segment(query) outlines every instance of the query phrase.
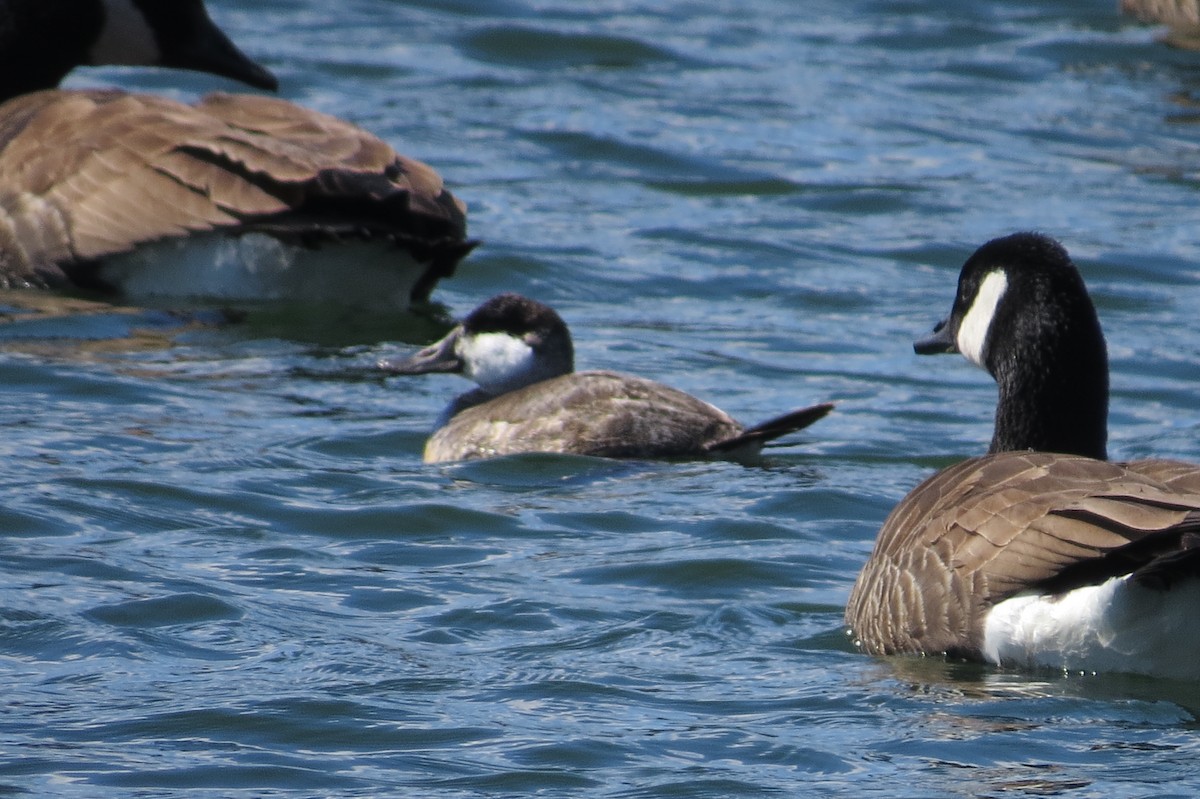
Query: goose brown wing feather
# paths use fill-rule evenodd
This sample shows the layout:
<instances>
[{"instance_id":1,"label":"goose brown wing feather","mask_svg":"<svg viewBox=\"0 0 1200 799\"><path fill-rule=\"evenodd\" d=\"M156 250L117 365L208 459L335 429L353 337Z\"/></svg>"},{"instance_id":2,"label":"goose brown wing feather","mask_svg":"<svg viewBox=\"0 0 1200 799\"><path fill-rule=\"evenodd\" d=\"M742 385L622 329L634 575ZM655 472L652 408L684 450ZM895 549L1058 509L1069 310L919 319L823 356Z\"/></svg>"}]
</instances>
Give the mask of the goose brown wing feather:
<instances>
[{"instance_id":1,"label":"goose brown wing feather","mask_svg":"<svg viewBox=\"0 0 1200 799\"><path fill-rule=\"evenodd\" d=\"M99 258L129 250L142 243L219 229L262 230L307 243L344 235L386 237L412 249L419 260L441 261L444 275L466 251L464 209L429 166L398 155L386 143L347 122L282 101L258 96L214 94L191 106L167 98L110 91L51 91L20 96L0 106L0 240L4 246L0 269L8 283L54 284Z\"/></svg>"},{"instance_id":2,"label":"goose brown wing feather","mask_svg":"<svg viewBox=\"0 0 1200 799\"><path fill-rule=\"evenodd\" d=\"M1200 469L1194 464L1185 462L1157 459L1149 459L1126 464L1127 468L1181 493L1200 493Z\"/></svg>"},{"instance_id":3,"label":"goose brown wing feather","mask_svg":"<svg viewBox=\"0 0 1200 799\"><path fill-rule=\"evenodd\" d=\"M333 166L352 171L375 173L391 168L398 162L412 165L410 170L417 178L408 178L405 185L416 192L437 197L445 189L440 176L431 168L419 162L399 156L389 145L360 128L341 119L274 98L251 95L214 93L206 96L196 105L197 109L240 135L231 135L224 142L228 158L249 163L265 163L267 158L275 158L270 170L282 180L303 180L315 173Z\"/></svg>"},{"instance_id":4,"label":"goose brown wing feather","mask_svg":"<svg viewBox=\"0 0 1200 799\"><path fill-rule=\"evenodd\" d=\"M382 140L338 118L302 108L286 101L265 97L216 93L205 97L197 107L250 137L224 139L226 158L251 164L274 158L272 175L277 179L304 181L336 164L337 169L367 174L387 174L392 183L410 192L410 205L414 210L436 216L445 215L448 201L460 215L465 214L465 206L446 191L441 176L427 164L398 154Z\"/></svg>"},{"instance_id":5,"label":"goose brown wing feather","mask_svg":"<svg viewBox=\"0 0 1200 799\"><path fill-rule=\"evenodd\" d=\"M1113 575L1104 558L1119 552L1133 569L1182 544L1185 531L1194 528L1200 507L1200 494L1191 489L1197 467L1158 461L1123 465L1084 458L1033 452L1011 452L971 459L937 473L911 492L884 522L872 554L853 589L845 619L864 649L879 654L902 652L948 653L978 658L983 614L998 602L1026 589L1061 590ZM1155 536L1155 545L1130 546Z\"/></svg>"},{"instance_id":6,"label":"goose brown wing feather","mask_svg":"<svg viewBox=\"0 0 1200 799\"><path fill-rule=\"evenodd\" d=\"M1200 25L1200 7L1190 0L1121 0L1120 5L1121 11L1134 16L1142 21L1169 25L1174 28L1194 28Z\"/></svg>"}]
</instances>

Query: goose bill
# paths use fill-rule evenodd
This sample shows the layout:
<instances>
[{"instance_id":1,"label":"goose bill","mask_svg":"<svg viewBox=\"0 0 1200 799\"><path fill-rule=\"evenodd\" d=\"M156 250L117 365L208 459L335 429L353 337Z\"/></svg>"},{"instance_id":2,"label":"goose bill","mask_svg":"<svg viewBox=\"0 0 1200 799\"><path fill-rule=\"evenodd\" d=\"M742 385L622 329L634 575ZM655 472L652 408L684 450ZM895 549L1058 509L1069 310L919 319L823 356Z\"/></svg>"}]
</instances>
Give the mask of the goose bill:
<instances>
[{"instance_id":1,"label":"goose bill","mask_svg":"<svg viewBox=\"0 0 1200 799\"><path fill-rule=\"evenodd\" d=\"M914 351L920 355L958 353L958 348L956 337L952 332L950 323L948 319L940 322L935 326L932 335L914 342Z\"/></svg>"}]
</instances>

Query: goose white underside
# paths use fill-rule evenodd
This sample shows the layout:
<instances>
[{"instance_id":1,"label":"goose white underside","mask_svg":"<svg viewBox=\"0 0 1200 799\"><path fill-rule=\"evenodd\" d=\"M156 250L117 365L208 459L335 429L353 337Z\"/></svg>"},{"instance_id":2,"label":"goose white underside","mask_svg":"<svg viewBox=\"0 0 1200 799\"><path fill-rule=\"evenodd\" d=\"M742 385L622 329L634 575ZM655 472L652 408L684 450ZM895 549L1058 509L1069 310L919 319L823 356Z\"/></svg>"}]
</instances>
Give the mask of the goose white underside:
<instances>
[{"instance_id":1,"label":"goose white underside","mask_svg":"<svg viewBox=\"0 0 1200 799\"><path fill-rule=\"evenodd\" d=\"M984 656L997 665L1031 668L1044 667L1087 673L1122 672L1183 679L1200 677L1200 636L1196 635L1196 610L1200 605L1200 580L1189 579L1165 591L1145 588L1119 576L1099 585L1080 588L1061 596L1019 595L996 605L986 618L984 634Z\"/></svg>"},{"instance_id":2,"label":"goose white underside","mask_svg":"<svg viewBox=\"0 0 1200 799\"><path fill-rule=\"evenodd\" d=\"M209 234L141 246L131 253L106 258L100 269L101 278L131 299L168 298L329 303L376 309L407 309L412 290L424 269L408 252L385 242L348 242L317 249L294 246L262 233L250 233L236 237Z\"/></svg>"}]
</instances>

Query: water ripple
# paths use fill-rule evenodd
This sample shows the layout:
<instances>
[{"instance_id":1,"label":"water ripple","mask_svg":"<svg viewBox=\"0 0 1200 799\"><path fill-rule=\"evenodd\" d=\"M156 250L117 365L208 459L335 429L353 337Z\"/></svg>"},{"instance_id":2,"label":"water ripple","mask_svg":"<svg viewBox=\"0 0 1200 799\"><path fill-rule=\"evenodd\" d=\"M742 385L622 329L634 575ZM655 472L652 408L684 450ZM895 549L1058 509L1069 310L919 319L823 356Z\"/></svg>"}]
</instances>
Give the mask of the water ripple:
<instances>
[{"instance_id":1,"label":"water ripple","mask_svg":"<svg viewBox=\"0 0 1200 799\"><path fill-rule=\"evenodd\" d=\"M1195 65L1104 4L884 3L693 2L432 2L324 4L271 0L251 9L211 0L214 16L283 78L284 96L357 121L435 167L469 207L473 235L485 242L440 289L431 318L269 306L240 309L238 325L219 309L132 309L84 298L0 295L0 450L0 667L8 689L1 721L0 792L46 796L336 795L473 797L566 794L590 797L1137 795L1196 792L1195 689L1139 679L1007 673L930 659L880 661L859 655L842 629L841 606L886 512L926 474L987 446L996 392L989 378L955 359L917 359L910 344L948 311L962 258L989 236L1034 227L1064 239L1094 290L1111 351L1113 453L1200 459L1195 418L1200 246L1193 227L1198 156L1188 119ZM837 400L837 411L752 468L724 463L629 463L552 455L429 467L419 457L430 423L464 382L453 376L381 379L371 364L443 335L449 319L501 289L528 293L558 306L576 334L578 364L656 376L752 422L813 401ZM117 85L185 97L217 87L207 76L114 68L72 76L73 85Z\"/></svg>"}]
</instances>

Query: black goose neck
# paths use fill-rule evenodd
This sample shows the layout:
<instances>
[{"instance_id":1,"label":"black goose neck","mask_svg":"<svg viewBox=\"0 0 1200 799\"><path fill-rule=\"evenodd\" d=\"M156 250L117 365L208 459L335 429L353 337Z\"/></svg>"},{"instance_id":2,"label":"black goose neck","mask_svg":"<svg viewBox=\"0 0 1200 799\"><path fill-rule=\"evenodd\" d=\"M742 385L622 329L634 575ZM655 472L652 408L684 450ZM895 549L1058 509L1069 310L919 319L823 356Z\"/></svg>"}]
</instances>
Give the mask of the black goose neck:
<instances>
[{"instance_id":1,"label":"black goose neck","mask_svg":"<svg viewBox=\"0 0 1200 799\"><path fill-rule=\"evenodd\" d=\"M72 69L85 61L87 53L103 24L104 13L100 3L89 0L82 2L58 3L17 0L0 1L0 102L33 91L55 88Z\"/></svg>"},{"instance_id":2,"label":"black goose neck","mask_svg":"<svg viewBox=\"0 0 1200 799\"><path fill-rule=\"evenodd\" d=\"M1100 459L1107 459L1108 364L1105 342L1097 315L1077 270L1071 264L1068 268L1039 273L1022 288L1033 295L998 311L996 322L1010 334L989 351L988 369L998 383L999 394L991 452L1033 450L1085 456Z\"/></svg>"}]
</instances>

